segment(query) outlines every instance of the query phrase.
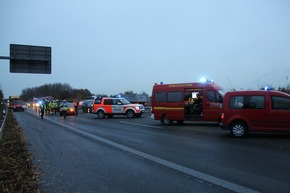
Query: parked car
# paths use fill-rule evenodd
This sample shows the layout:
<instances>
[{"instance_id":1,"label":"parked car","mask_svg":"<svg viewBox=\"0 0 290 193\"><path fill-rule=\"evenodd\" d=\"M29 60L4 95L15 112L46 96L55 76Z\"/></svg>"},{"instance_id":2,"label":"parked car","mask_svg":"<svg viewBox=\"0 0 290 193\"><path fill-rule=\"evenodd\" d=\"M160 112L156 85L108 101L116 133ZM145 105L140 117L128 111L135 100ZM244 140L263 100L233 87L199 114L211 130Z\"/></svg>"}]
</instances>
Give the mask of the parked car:
<instances>
[{"instance_id":1,"label":"parked car","mask_svg":"<svg viewBox=\"0 0 290 193\"><path fill-rule=\"evenodd\" d=\"M93 100L84 100L82 103L82 110L84 113L88 113L92 112L93 108Z\"/></svg>"},{"instance_id":2,"label":"parked car","mask_svg":"<svg viewBox=\"0 0 290 193\"><path fill-rule=\"evenodd\" d=\"M59 115L62 116L63 116L63 108L66 107L67 109L67 115L76 115L74 104L69 102L62 102L59 110Z\"/></svg>"},{"instance_id":3,"label":"parked car","mask_svg":"<svg viewBox=\"0 0 290 193\"><path fill-rule=\"evenodd\" d=\"M140 104L132 104L127 100L123 98L116 98L105 97L101 98L95 98L93 104L93 113L97 114L97 117L101 119L105 117L105 116L112 117L115 115L125 115L129 118L137 117L141 117L145 110L144 106Z\"/></svg>"},{"instance_id":4,"label":"parked car","mask_svg":"<svg viewBox=\"0 0 290 193\"><path fill-rule=\"evenodd\" d=\"M222 108L220 128L230 130L231 134L236 137L243 137L249 132L290 132L290 95L282 92L276 91L263 91L261 90L257 91L237 91L227 92L224 97Z\"/></svg>"}]
</instances>

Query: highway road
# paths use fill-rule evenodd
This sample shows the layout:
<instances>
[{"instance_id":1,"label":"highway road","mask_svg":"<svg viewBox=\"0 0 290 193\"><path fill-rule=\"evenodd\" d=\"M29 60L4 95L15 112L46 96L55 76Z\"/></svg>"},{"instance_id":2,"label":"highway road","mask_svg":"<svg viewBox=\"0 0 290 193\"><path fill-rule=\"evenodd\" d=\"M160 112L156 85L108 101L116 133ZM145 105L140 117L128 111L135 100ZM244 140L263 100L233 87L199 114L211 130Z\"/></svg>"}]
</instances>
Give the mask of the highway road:
<instances>
[{"instance_id":1,"label":"highway road","mask_svg":"<svg viewBox=\"0 0 290 193\"><path fill-rule=\"evenodd\" d=\"M29 149L33 156L33 161L40 169L43 174L40 185L42 192L136 192L140 193L147 192L180 192L202 192L206 193L217 192L246 192L250 193L261 192L289 193L290 187L290 134L268 134L264 133L250 134L247 138L239 139L231 137L228 131L222 130L214 124L188 123L165 126L161 125L159 121L152 120L149 113L144 114L141 118L130 119L122 116L116 116L112 118L98 119L96 115L81 113L77 116L69 116L65 119L59 115L47 116L42 120L34 111L29 109L25 112L15 112L14 114L21 128L27 141L30 145Z\"/></svg>"}]
</instances>

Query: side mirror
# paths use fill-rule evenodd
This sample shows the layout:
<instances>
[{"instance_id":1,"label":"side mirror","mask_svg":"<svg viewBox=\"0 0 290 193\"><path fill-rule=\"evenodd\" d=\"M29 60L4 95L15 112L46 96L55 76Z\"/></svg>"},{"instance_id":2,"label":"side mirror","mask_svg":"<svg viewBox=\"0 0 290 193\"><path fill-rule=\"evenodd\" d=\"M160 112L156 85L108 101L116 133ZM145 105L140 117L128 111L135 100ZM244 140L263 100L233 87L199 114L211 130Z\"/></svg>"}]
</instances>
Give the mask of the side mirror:
<instances>
[{"instance_id":1,"label":"side mirror","mask_svg":"<svg viewBox=\"0 0 290 193\"><path fill-rule=\"evenodd\" d=\"M223 101L223 99L220 95L218 101L220 103L224 102Z\"/></svg>"}]
</instances>

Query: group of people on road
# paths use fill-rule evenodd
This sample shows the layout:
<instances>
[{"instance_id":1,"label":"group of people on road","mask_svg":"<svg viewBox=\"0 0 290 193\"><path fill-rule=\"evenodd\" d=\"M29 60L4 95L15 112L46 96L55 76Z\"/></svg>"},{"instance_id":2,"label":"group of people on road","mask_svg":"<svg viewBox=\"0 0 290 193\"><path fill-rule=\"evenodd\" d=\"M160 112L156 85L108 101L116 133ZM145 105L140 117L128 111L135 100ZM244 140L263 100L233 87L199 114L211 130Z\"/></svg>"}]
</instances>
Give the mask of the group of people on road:
<instances>
[{"instance_id":1,"label":"group of people on road","mask_svg":"<svg viewBox=\"0 0 290 193\"><path fill-rule=\"evenodd\" d=\"M66 102L65 99L62 103L58 103L58 102L54 100L50 101L46 101L44 100L39 102L40 106L40 111L41 119L43 119L44 115L44 114L49 115L53 115L59 112L61 108L61 113L64 117L64 119L66 119L68 107ZM74 105L76 116L78 116L78 108L79 104L78 100L75 100L74 103Z\"/></svg>"},{"instance_id":2,"label":"group of people on road","mask_svg":"<svg viewBox=\"0 0 290 193\"><path fill-rule=\"evenodd\" d=\"M43 118L44 114L49 115L53 115L57 113L58 112L59 112L60 105L59 105L58 101L54 100L49 101L45 100L41 100L40 102L39 100L40 110L41 118Z\"/></svg>"}]
</instances>

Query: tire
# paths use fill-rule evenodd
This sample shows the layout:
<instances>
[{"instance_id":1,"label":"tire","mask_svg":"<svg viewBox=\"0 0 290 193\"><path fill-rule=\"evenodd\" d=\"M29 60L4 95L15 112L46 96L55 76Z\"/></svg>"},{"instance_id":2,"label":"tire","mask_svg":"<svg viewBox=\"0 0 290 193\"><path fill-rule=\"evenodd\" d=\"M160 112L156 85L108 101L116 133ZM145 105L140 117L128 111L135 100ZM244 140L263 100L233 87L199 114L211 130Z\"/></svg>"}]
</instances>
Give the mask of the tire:
<instances>
[{"instance_id":1,"label":"tire","mask_svg":"<svg viewBox=\"0 0 290 193\"><path fill-rule=\"evenodd\" d=\"M239 121L235 121L237 122L232 123L230 127L230 131L233 136L238 138L245 137L247 133L247 125L243 122Z\"/></svg>"},{"instance_id":2,"label":"tire","mask_svg":"<svg viewBox=\"0 0 290 193\"><path fill-rule=\"evenodd\" d=\"M105 116L105 115L104 111L101 110L97 112L97 116L99 119L103 119Z\"/></svg>"},{"instance_id":3,"label":"tire","mask_svg":"<svg viewBox=\"0 0 290 193\"><path fill-rule=\"evenodd\" d=\"M132 110L127 110L126 114L128 118L134 118L135 116L135 112Z\"/></svg>"},{"instance_id":4,"label":"tire","mask_svg":"<svg viewBox=\"0 0 290 193\"><path fill-rule=\"evenodd\" d=\"M166 115L163 115L161 119L161 122L165 125L170 125L174 122L172 120L168 120L166 117Z\"/></svg>"}]
</instances>

